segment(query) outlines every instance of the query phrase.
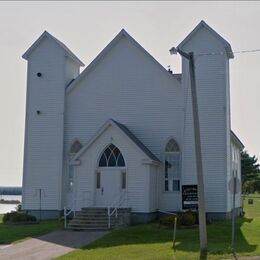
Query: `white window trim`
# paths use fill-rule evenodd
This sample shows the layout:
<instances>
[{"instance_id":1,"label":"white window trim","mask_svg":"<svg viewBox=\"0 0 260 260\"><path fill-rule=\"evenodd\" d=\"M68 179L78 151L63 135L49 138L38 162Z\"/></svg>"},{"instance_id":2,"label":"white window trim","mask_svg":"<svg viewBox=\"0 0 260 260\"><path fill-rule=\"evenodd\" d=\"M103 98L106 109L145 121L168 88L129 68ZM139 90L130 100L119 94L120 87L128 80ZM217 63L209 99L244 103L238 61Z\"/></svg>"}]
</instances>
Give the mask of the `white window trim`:
<instances>
[{"instance_id":1,"label":"white window trim","mask_svg":"<svg viewBox=\"0 0 260 260\"><path fill-rule=\"evenodd\" d=\"M163 153L163 193L171 193L180 194L181 192L181 183L182 169L181 154L181 150L179 145L175 140L174 138L169 138L164 146ZM170 178L168 174L168 178L165 177L165 167L166 155L168 154L178 154L179 156L179 168L180 166L179 172L180 170L179 177L177 178ZM172 139L177 145L179 149L179 151L167 152L165 151L168 144ZM173 182L174 180L179 181L179 190L172 190ZM168 190L165 189L165 183L168 179Z\"/></svg>"}]
</instances>

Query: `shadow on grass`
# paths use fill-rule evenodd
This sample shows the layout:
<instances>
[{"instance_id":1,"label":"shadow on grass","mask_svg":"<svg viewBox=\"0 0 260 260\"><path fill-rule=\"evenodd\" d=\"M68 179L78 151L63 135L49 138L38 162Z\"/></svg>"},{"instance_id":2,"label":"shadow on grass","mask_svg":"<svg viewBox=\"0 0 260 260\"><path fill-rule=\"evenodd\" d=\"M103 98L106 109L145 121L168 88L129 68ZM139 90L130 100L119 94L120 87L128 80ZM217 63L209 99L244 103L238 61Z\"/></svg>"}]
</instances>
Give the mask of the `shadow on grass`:
<instances>
[{"instance_id":1,"label":"shadow on grass","mask_svg":"<svg viewBox=\"0 0 260 260\"><path fill-rule=\"evenodd\" d=\"M159 227L155 224L148 224L146 225L141 225L133 226L129 228L120 230L115 230L102 238L82 248L82 250L86 250L127 245L150 244L156 243L160 244L165 243L169 243L169 249L172 244L172 229L157 228ZM208 253L212 255L233 254L230 248L231 238L231 221L218 221L208 226ZM187 252L195 253L199 252L199 233L198 228L192 228L190 229L178 229L176 237L176 246L173 250L173 253L184 252L189 253ZM251 223L252 219L240 218L236 222L236 243L237 253L247 254L256 250L257 245L252 245L248 243L241 230L241 226L245 223ZM200 255L200 260L206 260L208 256L206 251Z\"/></svg>"},{"instance_id":2,"label":"shadow on grass","mask_svg":"<svg viewBox=\"0 0 260 260\"><path fill-rule=\"evenodd\" d=\"M207 226L208 240L208 253L215 255L229 254L233 254L233 253L230 247L231 243L231 221L218 221L213 224ZM250 253L255 251L258 245L249 244L243 233L241 228L245 223L249 224L254 220L252 219L244 218L240 218L236 220L235 237L235 249L237 254L245 254ZM199 252L199 233L198 229L193 231L193 234L186 232L186 233L181 230L178 230L177 241L179 241L176 248L176 251L195 251ZM200 254L200 259L207 259L207 255L205 252ZM187 235L192 237L192 239L188 238ZM257 232L257 230L254 231Z\"/></svg>"},{"instance_id":3,"label":"shadow on grass","mask_svg":"<svg viewBox=\"0 0 260 260\"><path fill-rule=\"evenodd\" d=\"M35 224L18 225L14 225L4 224L0 221L0 244L8 244L23 240L28 238L35 237L48 233L52 231L60 229L63 227L63 223L61 221L55 220L50 220L46 221L43 221L39 223Z\"/></svg>"}]
</instances>

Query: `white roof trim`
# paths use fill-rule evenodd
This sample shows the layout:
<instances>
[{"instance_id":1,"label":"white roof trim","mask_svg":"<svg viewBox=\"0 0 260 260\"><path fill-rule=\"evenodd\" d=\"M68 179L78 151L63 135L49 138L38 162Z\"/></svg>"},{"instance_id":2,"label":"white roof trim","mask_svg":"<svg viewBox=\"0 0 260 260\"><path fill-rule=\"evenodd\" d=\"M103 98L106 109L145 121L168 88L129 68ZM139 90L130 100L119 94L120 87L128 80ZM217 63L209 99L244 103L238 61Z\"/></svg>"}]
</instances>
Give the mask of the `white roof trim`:
<instances>
[{"instance_id":1,"label":"white roof trim","mask_svg":"<svg viewBox=\"0 0 260 260\"><path fill-rule=\"evenodd\" d=\"M118 129L135 145L149 160L149 161L153 161L154 164L155 162L156 161L150 159L149 156L131 139L117 124L113 121L115 120L109 119L97 132L89 141L88 143L84 145L81 149L72 159L72 161L77 160L82 156L85 152L94 142L109 126L112 126ZM160 163L160 161L156 162L158 163Z\"/></svg>"},{"instance_id":2,"label":"white roof trim","mask_svg":"<svg viewBox=\"0 0 260 260\"><path fill-rule=\"evenodd\" d=\"M80 60L77 57L67 46L53 36L49 33L46 31L44 31L41 35L32 45L21 57L27 60L32 52L40 43L44 37L46 37L51 40L55 42L60 47L61 47L70 58L81 66L84 66L84 63Z\"/></svg>"},{"instance_id":3,"label":"white roof trim","mask_svg":"<svg viewBox=\"0 0 260 260\"><path fill-rule=\"evenodd\" d=\"M66 89L66 93L69 93L86 75L108 52L112 49L121 38L121 37L125 37L136 46L140 49L151 58L152 61L158 65L164 73L165 73L176 82L181 83L172 75L174 74L169 73L166 68L165 68L149 53L132 37L123 29L122 29L110 43L99 53L96 57L84 70Z\"/></svg>"},{"instance_id":4,"label":"white roof trim","mask_svg":"<svg viewBox=\"0 0 260 260\"><path fill-rule=\"evenodd\" d=\"M177 48L182 49L182 48L196 33L198 31L203 27L207 29L210 32L223 44L227 54L228 58L234 58L234 55L230 44L220 35L214 30L205 22L202 20L192 31L192 32L188 34L188 35L177 47Z\"/></svg>"},{"instance_id":5,"label":"white roof trim","mask_svg":"<svg viewBox=\"0 0 260 260\"><path fill-rule=\"evenodd\" d=\"M244 145L234 132L232 130L230 131L231 137L231 141L232 139L233 143L237 145L240 150L243 150L245 146Z\"/></svg>"}]
</instances>

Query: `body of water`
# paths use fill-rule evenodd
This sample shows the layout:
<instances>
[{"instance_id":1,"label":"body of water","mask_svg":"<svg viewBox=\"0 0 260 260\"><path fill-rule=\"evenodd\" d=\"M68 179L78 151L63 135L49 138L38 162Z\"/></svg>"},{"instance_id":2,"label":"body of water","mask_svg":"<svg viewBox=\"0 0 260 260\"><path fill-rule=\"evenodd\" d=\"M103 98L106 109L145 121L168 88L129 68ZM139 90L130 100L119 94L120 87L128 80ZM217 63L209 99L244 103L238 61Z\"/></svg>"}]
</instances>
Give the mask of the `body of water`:
<instances>
[{"instance_id":1,"label":"body of water","mask_svg":"<svg viewBox=\"0 0 260 260\"><path fill-rule=\"evenodd\" d=\"M16 209L17 204L1 204L0 202L0 214L3 214L11 211ZM21 195L0 195L0 199L9 200L17 200L21 201Z\"/></svg>"}]
</instances>

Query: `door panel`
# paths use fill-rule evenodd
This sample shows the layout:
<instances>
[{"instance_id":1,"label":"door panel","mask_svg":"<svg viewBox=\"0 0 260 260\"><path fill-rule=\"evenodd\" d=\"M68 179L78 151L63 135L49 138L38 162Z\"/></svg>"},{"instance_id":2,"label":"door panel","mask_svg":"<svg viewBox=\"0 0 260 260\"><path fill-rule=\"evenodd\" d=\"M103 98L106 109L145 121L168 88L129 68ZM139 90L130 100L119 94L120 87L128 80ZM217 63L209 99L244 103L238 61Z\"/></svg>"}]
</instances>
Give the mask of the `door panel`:
<instances>
[{"instance_id":1,"label":"door panel","mask_svg":"<svg viewBox=\"0 0 260 260\"><path fill-rule=\"evenodd\" d=\"M121 171L117 169L105 169L100 171L100 188L96 190L96 206L106 207L111 205L114 201L115 199L119 197L121 189Z\"/></svg>"}]
</instances>

